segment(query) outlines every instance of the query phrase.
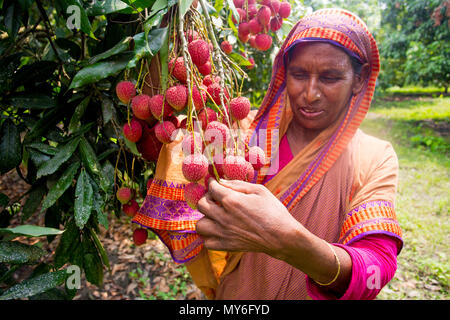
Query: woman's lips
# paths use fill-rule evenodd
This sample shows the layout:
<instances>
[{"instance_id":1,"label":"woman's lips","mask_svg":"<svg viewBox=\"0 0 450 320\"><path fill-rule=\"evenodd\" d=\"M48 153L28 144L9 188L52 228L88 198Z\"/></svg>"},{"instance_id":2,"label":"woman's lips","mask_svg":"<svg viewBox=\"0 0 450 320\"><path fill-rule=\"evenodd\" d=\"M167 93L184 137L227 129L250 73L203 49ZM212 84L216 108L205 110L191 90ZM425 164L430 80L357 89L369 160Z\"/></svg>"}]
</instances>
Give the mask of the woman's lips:
<instances>
[{"instance_id":1,"label":"woman's lips","mask_svg":"<svg viewBox=\"0 0 450 320\"><path fill-rule=\"evenodd\" d=\"M323 114L324 111L322 110L318 111L313 109L304 108L300 108L300 111L301 113L305 118L312 119L316 118Z\"/></svg>"}]
</instances>

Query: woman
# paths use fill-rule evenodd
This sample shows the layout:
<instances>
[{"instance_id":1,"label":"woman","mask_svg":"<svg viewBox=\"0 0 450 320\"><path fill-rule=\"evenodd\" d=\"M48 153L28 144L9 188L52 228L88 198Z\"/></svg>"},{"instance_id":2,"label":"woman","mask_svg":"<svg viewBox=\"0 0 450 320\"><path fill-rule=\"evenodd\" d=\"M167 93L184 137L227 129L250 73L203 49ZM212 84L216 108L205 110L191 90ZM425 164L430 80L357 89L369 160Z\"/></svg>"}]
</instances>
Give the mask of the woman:
<instances>
[{"instance_id":1,"label":"woman","mask_svg":"<svg viewBox=\"0 0 450 320\"><path fill-rule=\"evenodd\" d=\"M195 230L204 243L186 265L196 283L212 299L373 299L394 274L396 269L396 257L402 248L401 231L395 215L394 204L398 171L398 161L392 146L388 143L367 135L358 129L369 108L379 70L378 50L375 41L363 22L350 12L336 9L327 9L316 12L300 20L287 37L274 62L273 75L267 94L251 126L252 142L256 144L259 130L268 130L266 145L267 157L279 159L278 171L272 172L267 166L260 171L253 184L237 181L209 181L209 192L198 202L198 209L204 216L197 222ZM279 132L279 144L273 144L273 132Z\"/></svg>"}]
</instances>

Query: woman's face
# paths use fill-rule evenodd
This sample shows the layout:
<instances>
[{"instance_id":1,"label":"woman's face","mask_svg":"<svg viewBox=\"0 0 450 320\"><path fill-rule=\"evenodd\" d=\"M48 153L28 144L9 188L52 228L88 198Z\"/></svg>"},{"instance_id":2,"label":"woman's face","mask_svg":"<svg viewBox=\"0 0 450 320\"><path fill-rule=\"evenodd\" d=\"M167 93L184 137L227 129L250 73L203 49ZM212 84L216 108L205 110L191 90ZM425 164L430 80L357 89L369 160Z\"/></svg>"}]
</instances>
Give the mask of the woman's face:
<instances>
[{"instance_id":1,"label":"woman's face","mask_svg":"<svg viewBox=\"0 0 450 320\"><path fill-rule=\"evenodd\" d=\"M286 80L287 90L295 120L298 124L307 129L314 130L322 130L332 125L346 108L349 100L352 94L357 94L362 88L362 78L354 73L349 56L344 52L331 44L325 43L312 43L293 48L291 54L291 58L287 67L287 76Z\"/></svg>"}]
</instances>

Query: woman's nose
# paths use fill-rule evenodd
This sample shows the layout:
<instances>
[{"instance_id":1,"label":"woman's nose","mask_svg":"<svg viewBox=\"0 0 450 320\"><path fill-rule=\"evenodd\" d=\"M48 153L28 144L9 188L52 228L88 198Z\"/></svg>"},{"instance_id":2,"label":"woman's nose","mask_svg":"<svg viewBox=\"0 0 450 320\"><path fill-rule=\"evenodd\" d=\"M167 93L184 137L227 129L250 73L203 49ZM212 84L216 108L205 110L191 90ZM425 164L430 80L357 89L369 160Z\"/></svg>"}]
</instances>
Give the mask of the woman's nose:
<instances>
[{"instance_id":1,"label":"woman's nose","mask_svg":"<svg viewBox=\"0 0 450 320\"><path fill-rule=\"evenodd\" d=\"M321 95L320 90L318 86L318 80L315 76L311 77L310 78L307 84L306 93L306 101L308 104L312 104L318 100L320 99Z\"/></svg>"}]
</instances>

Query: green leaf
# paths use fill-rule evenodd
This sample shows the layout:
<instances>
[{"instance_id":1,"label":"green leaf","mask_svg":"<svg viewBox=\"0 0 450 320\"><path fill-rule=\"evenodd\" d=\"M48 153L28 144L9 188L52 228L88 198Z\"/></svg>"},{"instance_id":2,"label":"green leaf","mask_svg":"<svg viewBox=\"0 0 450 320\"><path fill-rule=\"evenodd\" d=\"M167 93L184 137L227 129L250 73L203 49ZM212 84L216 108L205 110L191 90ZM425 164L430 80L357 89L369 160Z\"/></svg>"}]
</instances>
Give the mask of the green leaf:
<instances>
[{"instance_id":1,"label":"green leaf","mask_svg":"<svg viewBox=\"0 0 450 320\"><path fill-rule=\"evenodd\" d=\"M45 194L46 190L45 186L43 184L39 184L35 186L34 186L31 191L26 201L22 210L22 215L21 220L22 222L27 220L31 215L35 213L39 206Z\"/></svg>"},{"instance_id":2,"label":"green leaf","mask_svg":"<svg viewBox=\"0 0 450 320\"><path fill-rule=\"evenodd\" d=\"M52 158L39 167L37 174L37 178L48 175L52 174L58 170L60 166L73 156L72 155L76 149L80 141L80 137L78 137L73 139L63 146L58 149L58 153Z\"/></svg>"},{"instance_id":3,"label":"green leaf","mask_svg":"<svg viewBox=\"0 0 450 320\"><path fill-rule=\"evenodd\" d=\"M21 57L25 54L21 52L18 52L0 59L0 94L2 94L11 90L14 75L17 69L21 64Z\"/></svg>"},{"instance_id":4,"label":"green leaf","mask_svg":"<svg viewBox=\"0 0 450 320\"><path fill-rule=\"evenodd\" d=\"M135 42L134 57L128 62L127 68L132 68L136 67L138 61L144 58L153 56L160 50L167 32L167 26L166 28L152 29L148 34L147 39L145 36L145 31L135 35L133 38Z\"/></svg>"},{"instance_id":5,"label":"green leaf","mask_svg":"<svg viewBox=\"0 0 450 320\"><path fill-rule=\"evenodd\" d=\"M167 32L163 40L162 46L161 46L159 58L160 58L161 68L161 80L163 88L163 93L166 89L168 76L168 64L169 42L169 33Z\"/></svg>"},{"instance_id":6,"label":"green leaf","mask_svg":"<svg viewBox=\"0 0 450 320\"><path fill-rule=\"evenodd\" d=\"M74 163L70 165L49 191L45 199L42 204L41 211L42 212L53 206L56 202L64 193L71 185L80 165L79 161Z\"/></svg>"},{"instance_id":7,"label":"green leaf","mask_svg":"<svg viewBox=\"0 0 450 320\"><path fill-rule=\"evenodd\" d=\"M249 60L244 57L241 55L235 52L233 52L229 54L229 57L233 60L238 64L241 66L248 66L252 65Z\"/></svg>"},{"instance_id":8,"label":"green leaf","mask_svg":"<svg viewBox=\"0 0 450 320\"><path fill-rule=\"evenodd\" d=\"M37 142L33 143L30 143L25 146L28 148L32 148L36 150L40 151L40 152L50 156L55 156L58 151L58 149L45 143Z\"/></svg>"},{"instance_id":9,"label":"green leaf","mask_svg":"<svg viewBox=\"0 0 450 320\"><path fill-rule=\"evenodd\" d=\"M131 54L117 55L114 60L106 61L99 62L88 66L82 69L75 75L69 88L70 89L78 88L88 84L94 83L113 75L117 73L126 68L130 60Z\"/></svg>"},{"instance_id":10,"label":"green leaf","mask_svg":"<svg viewBox=\"0 0 450 320\"><path fill-rule=\"evenodd\" d=\"M3 174L14 168L20 164L22 159L22 147L20 139L20 134L18 129L12 120L6 119L3 123L0 128L0 174Z\"/></svg>"},{"instance_id":11,"label":"green leaf","mask_svg":"<svg viewBox=\"0 0 450 320\"><path fill-rule=\"evenodd\" d=\"M112 56L123 52L129 49L131 40L134 39L131 37L127 37L108 50L89 59L89 64L93 64L97 62L108 58Z\"/></svg>"},{"instance_id":12,"label":"green leaf","mask_svg":"<svg viewBox=\"0 0 450 320\"><path fill-rule=\"evenodd\" d=\"M93 229L89 229L90 231L91 236L93 240L104 265L109 269L110 269L110 266L109 259L105 250L101 242Z\"/></svg>"},{"instance_id":13,"label":"green leaf","mask_svg":"<svg viewBox=\"0 0 450 320\"><path fill-rule=\"evenodd\" d=\"M224 4L224 0L216 0L214 4L214 7L217 13L219 13L223 8Z\"/></svg>"},{"instance_id":14,"label":"green leaf","mask_svg":"<svg viewBox=\"0 0 450 320\"><path fill-rule=\"evenodd\" d=\"M105 0L103 1L91 1L91 6L87 8L86 9L86 14L89 16L94 16L105 15L110 14L115 12L119 12L125 9L129 9L130 8L125 2L118 0Z\"/></svg>"},{"instance_id":15,"label":"green leaf","mask_svg":"<svg viewBox=\"0 0 450 320\"><path fill-rule=\"evenodd\" d=\"M82 170L78 178L75 193L74 212L75 210L75 222L79 229L83 229L91 214L93 207L93 198L94 200L93 188L89 180L89 178L85 170Z\"/></svg>"},{"instance_id":16,"label":"green leaf","mask_svg":"<svg viewBox=\"0 0 450 320\"><path fill-rule=\"evenodd\" d=\"M102 106L101 104L102 109L103 125L105 125L110 121L113 119L116 119L116 111L113 104L112 100L107 98L103 98L102 101Z\"/></svg>"},{"instance_id":17,"label":"green leaf","mask_svg":"<svg viewBox=\"0 0 450 320\"><path fill-rule=\"evenodd\" d=\"M0 296L0 300L8 300L12 299L25 298L48 290L56 287L60 285L65 281L68 276L67 270L59 270L59 271L47 273L42 275L37 276L33 278L25 280L22 282L8 289Z\"/></svg>"},{"instance_id":18,"label":"green leaf","mask_svg":"<svg viewBox=\"0 0 450 320\"><path fill-rule=\"evenodd\" d=\"M234 4L233 0L226 0L228 4L228 6L230 9L236 21L240 21L240 16Z\"/></svg>"},{"instance_id":19,"label":"green leaf","mask_svg":"<svg viewBox=\"0 0 450 320\"><path fill-rule=\"evenodd\" d=\"M74 260L73 258L80 243L80 231L75 224L74 220L70 220L65 226L65 230L61 237L59 244L55 251L54 260L55 267L59 268L69 261Z\"/></svg>"},{"instance_id":20,"label":"green leaf","mask_svg":"<svg viewBox=\"0 0 450 320\"><path fill-rule=\"evenodd\" d=\"M80 142L79 147L81 158L85 167L89 170L90 173L99 176L100 174L101 166L97 159L96 153L88 141L83 137L82 138Z\"/></svg>"},{"instance_id":21,"label":"green leaf","mask_svg":"<svg viewBox=\"0 0 450 320\"><path fill-rule=\"evenodd\" d=\"M0 193L0 207L6 207L6 206L9 202L9 197L2 193Z\"/></svg>"},{"instance_id":22,"label":"green leaf","mask_svg":"<svg viewBox=\"0 0 450 320\"><path fill-rule=\"evenodd\" d=\"M112 193L112 189L114 184L114 168L110 162L108 161L107 160L101 170L100 187L105 193Z\"/></svg>"},{"instance_id":23,"label":"green leaf","mask_svg":"<svg viewBox=\"0 0 450 320\"><path fill-rule=\"evenodd\" d=\"M27 236L32 237L37 237L51 235L56 235L61 234L65 231L57 229L32 225L22 225L12 228L0 228L0 233L4 233L11 234Z\"/></svg>"},{"instance_id":24,"label":"green leaf","mask_svg":"<svg viewBox=\"0 0 450 320\"><path fill-rule=\"evenodd\" d=\"M73 22L73 19L79 19L80 25L81 30L92 38L97 40L92 30L92 28L85 10L83 6L79 0L57 0L60 5L64 11L64 14L68 14L69 18L67 22ZM73 10L75 5L79 9Z\"/></svg>"},{"instance_id":25,"label":"green leaf","mask_svg":"<svg viewBox=\"0 0 450 320\"><path fill-rule=\"evenodd\" d=\"M15 39L19 30L21 24L20 17L21 17L23 13L19 4L15 2L13 2L6 10L4 14L4 25L6 26L6 30L9 36L13 39Z\"/></svg>"},{"instance_id":26,"label":"green leaf","mask_svg":"<svg viewBox=\"0 0 450 320\"><path fill-rule=\"evenodd\" d=\"M71 134L80 127L81 123L81 119L85 112L89 104L91 96L89 95L88 97L84 98L81 102L76 108L73 114L69 123L68 129L69 131L69 135Z\"/></svg>"},{"instance_id":27,"label":"green leaf","mask_svg":"<svg viewBox=\"0 0 450 320\"><path fill-rule=\"evenodd\" d=\"M13 76L13 82L15 87L17 87L26 84L30 84L38 82L43 82L47 80L52 76L56 69L58 65L56 62L50 61L38 61L33 63L25 65L18 70Z\"/></svg>"},{"instance_id":28,"label":"green leaf","mask_svg":"<svg viewBox=\"0 0 450 320\"><path fill-rule=\"evenodd\" d=\"M22 94L18 94L12 95L9 99L9 103L14 106L18 108L37 109L47 109L56 107L57 105L56 101L50 97L44 94L36 93L24 93Z\"/></svg>"},{"instance_id":29,"label":"green leaf","mask_svg":"<svg viewBox=\"0 0 450 320\"><path fill-rule=\"evenodd\" d=\"M124 139L125 144L129 149L132 153L138 156L141 156L141 154L138 150L136 144L137 143L134 143L128 140L129 139Z\"/></svg>"},{"instance_id":30,"label":"green leaf","mask_svg":"<svg viewBox=\"0 0 450 320\"><path fill-rule=\"evenodd\" d=\"M46 254L46 252L38 247L25 244L21 243L17 241L0 241L0 263L20 264L37 262L38 260Z\"/></svg>"},{"instance_id":31,"label":"green leaf","mask_svg":"<svg viewBox=\"0 0 450 320\"><path fill-rule=\"evenodd\" d=\"M184 16L189 9L192 4L193 0L185 0L180 2L180 6L179 9L182 16L184 17Z\"/></svg>"}]
</instances>

